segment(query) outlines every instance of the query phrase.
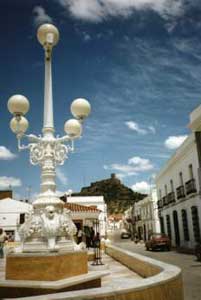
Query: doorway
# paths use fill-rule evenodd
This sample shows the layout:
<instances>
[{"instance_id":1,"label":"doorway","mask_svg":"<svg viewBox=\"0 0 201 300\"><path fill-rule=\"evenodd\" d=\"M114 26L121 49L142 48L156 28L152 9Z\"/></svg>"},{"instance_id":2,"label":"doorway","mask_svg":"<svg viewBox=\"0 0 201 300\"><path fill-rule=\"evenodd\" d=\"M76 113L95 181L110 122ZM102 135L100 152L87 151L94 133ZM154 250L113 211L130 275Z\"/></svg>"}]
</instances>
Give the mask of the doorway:
<instances>
[{"instance_id":1,"label":"doorway","mask_svg":"<svg viewBox=\"0 0 201 300\"><path fill-rule=\"evenodd\" d=\"M178 246L180 246L180 236L179 227L178 216L177 211L173 211L173 220L174 226L175 236L175 240L176 246L180 247Z\"/></svg>"}]
</instances>

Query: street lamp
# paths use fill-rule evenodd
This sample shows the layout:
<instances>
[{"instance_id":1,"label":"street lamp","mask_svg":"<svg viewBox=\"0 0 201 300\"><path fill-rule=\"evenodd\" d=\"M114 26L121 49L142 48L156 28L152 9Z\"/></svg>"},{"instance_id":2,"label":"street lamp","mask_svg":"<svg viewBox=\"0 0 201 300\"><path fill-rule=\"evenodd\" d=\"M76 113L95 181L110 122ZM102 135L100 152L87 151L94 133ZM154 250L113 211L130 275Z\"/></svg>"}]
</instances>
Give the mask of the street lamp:
<instances>
[{"instance_id":1,"label":"street lamp","mask_svg":"<svg viewBox=\"0 0 201 300\"><path fill-rule=\"evenodd\" d=\"M30 215L25 223L20 230L20 235L24 246L23 251L35 251L43 249L45 251L51 250L54 251L65 248L69 248L69 241L72 240L72 236L75 232L75 226L70 217L67 211L65 211L63 201L60 200L56 193L56 185L55 180L56 174L55 169L57 165L62 165L67 158L69 152L73 151L73 141L81 136L82 132L82 124L84 120L90 113L91 107L87 100L80 98L73 101L71 105L71 113L76 118L65 121L64 128L66 135L59 137L55 137L55 133L53 113L52 80L51 61L53 47L59 42L59 31L53 24L43 24L38 28L37 36L39 43L43 46L45 53L45 78L44 101L44 113L42 135L37 136L33 134L25 134L29 125L28 121L25 116L29 109L29 102L27 98L21 95L15 95L9 98L8 103L8 110L13 116L10 122L10 128L16 135L18 142L18 151L26 149L30 150L30 160L31 164L41 166L41 190L39 196L33 203L34 213ZM28 144L24 145L20 142L24 138L28 138Z\"/></svg>"}]
</instances>

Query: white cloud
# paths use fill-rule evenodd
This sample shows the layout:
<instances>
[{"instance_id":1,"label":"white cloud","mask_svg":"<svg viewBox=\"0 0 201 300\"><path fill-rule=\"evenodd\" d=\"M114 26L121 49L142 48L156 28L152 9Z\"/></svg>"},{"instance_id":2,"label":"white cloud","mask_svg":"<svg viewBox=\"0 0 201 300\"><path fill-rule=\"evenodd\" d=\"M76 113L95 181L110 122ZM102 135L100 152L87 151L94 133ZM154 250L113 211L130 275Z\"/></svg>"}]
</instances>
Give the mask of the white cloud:
<instances>
[{"instance_id":1,"label":"white cloud","mask_svg":"<svg viewBox=\"0 0 201 300\"><path fill-rule=\"evenodd\" d=\"M20 179L12 177L2 176L0 178L0 188L8 188L9 186L14 187L20 187L22 184Z\"/></svg>"},{"instance_id":2,"label":"white cloud","mask_svg":"<svg viewBox=\"0 0 201 300\"><path fill-rule=\"evenodd\" d=\"M91 40L91 37L88 33L84 32L83 33L83 38L85 42L87 42Z\"/></svg>"},{"instance_id":3,"label":"white cloud","mask_svg":"<svg viewBox=\"0 0 201 300\"><path fill-rule=\"evenodd\" d=\"M66 9L70 12L73 17L80 19L94 22L101 21L104 17L104 12L103 8L101 4L98 0L59 0L60 4Z\"/></svg>"},{"instance_id":4,"label":"white cloud","mask_svg":"<svg viewBox=\"0 0 201 300\"><path fill-rule=\"evenodd\" d=\"M182 13L182 0L59 0L59 2L65 10L69 11L72 16L76 18L88 21L95 22L100 22L110 17L122 16L123 17L128 17L136 10L140 10L151 9L160 14L162 17L167 18L178 16Z\"/></svg>"},{"instance_id":5,"label":"white cloud","mask_svg":"<svg viewBox=\"0 0 201 300\"><path fill-rule=\"evenodd\" d=\"M153 166L149 159L145 159L140 157L135 156L137 157L130 158L128 161L128 164L133 166L135 169L135 171L140 172L151 170L153 169Z\"/></svg>"},{"instance_id":6,"label":"white cloud","mask_svg":"<svg viewBox=\"0 0 201 300\"><path fill-rule=\"evenodd\" d=\"M137 123L133 121L128 121L124 123L128 126L129 130L130 129L137 132L139 134L143 135L147 134L147 130L141 128L138 123Z\"/></svg>"},{"instance_id":7,"label":"white cloud","mask_svg":"<svg viewBox=\"0 0 201 300\"><path fill-rule=\"evenodd\" d=\"M128 172L126 173L117 173L115 174L117 178L119 178L121 180L127 177L134 176L138 174L135 172Z\"/></svg>"},{"instance_id":8,"label":"white cloud","mask_svg":"<svg viewBox=\"0 0 201 300\"><path fill-rule=\"evenodd\" d=\"M141 172L144 172L152 170L154 167L152 163L151 163L149 159L145 159L137 156L130 158L127 163L128 164L120 164L116 163L109 165L104 165L103 168L107 170L112 170L118 172L118 173L117 177L121 179L129 176L133 176L136 175Z\"/></svg>"},{"instance_id":9,"label":"white cloud","mask_svg":"<svg viewBox=\"0 0 201 300\"><path fill-rule=\"evenodd\" d=\"M141 135L145 135L149 133L155 134L156 132L156 131L155 127L151 125L147 127L141 128L143 127L136 122L132 121L126 121L125 123L129 129L135 131L139 134Z\"/></svg>"},{"instance_id":10,"label":"white cloud","mask_svg":"<svg viewBox=\"0 0 201 300\"><path fill-rule=\"evenodd\" d=\"M63 185L67 185L68 181L66 174L65 174L61 168L57 168L56 171L56 175L59 180Z\"/></svg>"},{"instance_id":11,"label":"white cloud","mask_svg":"<svg viewBox=\"0 0 201 300\"><path fill-rule=\"evenodd\" d=\"M166 139L164 143L166 147L167 148L173 150L173 149L177 149L184 141L187 137L187 135L183 135L179 136L170 136Z\"/></svg>"},{"instance_id":12,"label":"white cloud","mask_svg":"<svg viewBox=\"0 0 201 300\"><path fill-rule=\"evenodd\" d=\"M46 13L45 9L41 6L35 6L33 10L34 18L34 22L35 26L38 26L44 23L51 23L53 22L51 17Z\"/></svg>"},{"instance_id":13,"label":"white cloud","mask_svg":"<svg viewBox=\"0 0 201 300\"><path fill-rule=\"evenodd\" d=\"M0 160L11 160L16 158L17 156L14 154L8 149L4 146L0 146Z\"/></svg>"},{"instance_id":14,"label":"white cloud","mask_svg":"<svg viewBox=\"0 0 201 300\"><path fill-rule=\"evenodd\" d=\"M151 186L148 182L144 181L140 181L142 182L138 182L132 185L131 187L133 191L142 193L149 194L150 192Z\"/></svg>"},{"instance_id":15,"label":"white cloud","mask_svg":"<svg viewBox=\"0 0 201 300\"><path fill-rule=\"evenodd\" d=\"M156 132L156 128L153 126L148 126L148 128L154 135Z\"/></svg>"}]
</instances>

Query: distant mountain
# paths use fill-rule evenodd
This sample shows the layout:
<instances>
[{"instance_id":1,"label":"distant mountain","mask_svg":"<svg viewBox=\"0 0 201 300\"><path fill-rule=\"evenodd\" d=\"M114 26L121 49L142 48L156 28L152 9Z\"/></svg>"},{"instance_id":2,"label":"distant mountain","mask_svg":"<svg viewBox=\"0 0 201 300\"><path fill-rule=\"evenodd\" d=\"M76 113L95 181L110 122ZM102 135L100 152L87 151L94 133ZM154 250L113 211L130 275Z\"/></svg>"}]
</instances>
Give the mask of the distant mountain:
<instances>
[{"instance_id":1,"label":"distant mountain","mask_svg":"<svg viewBox=\"0 0 201 300\"><path fill-rule=\"evenodd\" d=\"M100 196L100 195L104 196L105 201L107 205L108 211L109 214L118 213L120 213L124 211L132 205L133 203L142 199L146 196L145 194L141 194L137 192L135 192L131 189L121 183L121 181L117 178L116 178L115 174L111 174L110 178L99 181L93 183L88 187L84 187L82 188L80 193L73 193L73 196Z\"/></svg>"}]
</instances>

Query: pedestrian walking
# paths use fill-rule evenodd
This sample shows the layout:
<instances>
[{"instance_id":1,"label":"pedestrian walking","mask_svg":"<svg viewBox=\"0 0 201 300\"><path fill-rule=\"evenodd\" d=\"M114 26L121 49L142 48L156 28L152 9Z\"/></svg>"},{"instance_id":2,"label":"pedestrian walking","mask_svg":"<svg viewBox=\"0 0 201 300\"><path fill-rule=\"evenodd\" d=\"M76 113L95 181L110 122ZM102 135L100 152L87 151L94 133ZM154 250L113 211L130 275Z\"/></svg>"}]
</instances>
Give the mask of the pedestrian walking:
<instances>
[{"instance_id":1,"label":"pedestrian walking","mask_svg":"<svg viewBox=\"0 0 201 300\"><path fill-rule=\"evenodd\" d=\"M139 241L138 235L135 233L134 238L134 242L137 244Z\"/></svg>"},{"instance_id":2,"label":"pedestrian walking","mask_svg":"<svg viewBox=\"0 0 201 300\"><path fill-rule=\"evenodd\" d=\"M94 240L95 232L92 226L90 229L90 242L92 249L94 246Z\"/></svg>"},{"instance_id":3,"label":"pedestrian walking","mask_svg":"<svg viewBox=\"0 0 201 300\"><path fill-rule=\"evenodd\" d=\"M90 229L88 226L84 226L84 232L86 240L86 247L89 249L91 245L90 234L91 234Z\"/></svg>"}]
</instances>

